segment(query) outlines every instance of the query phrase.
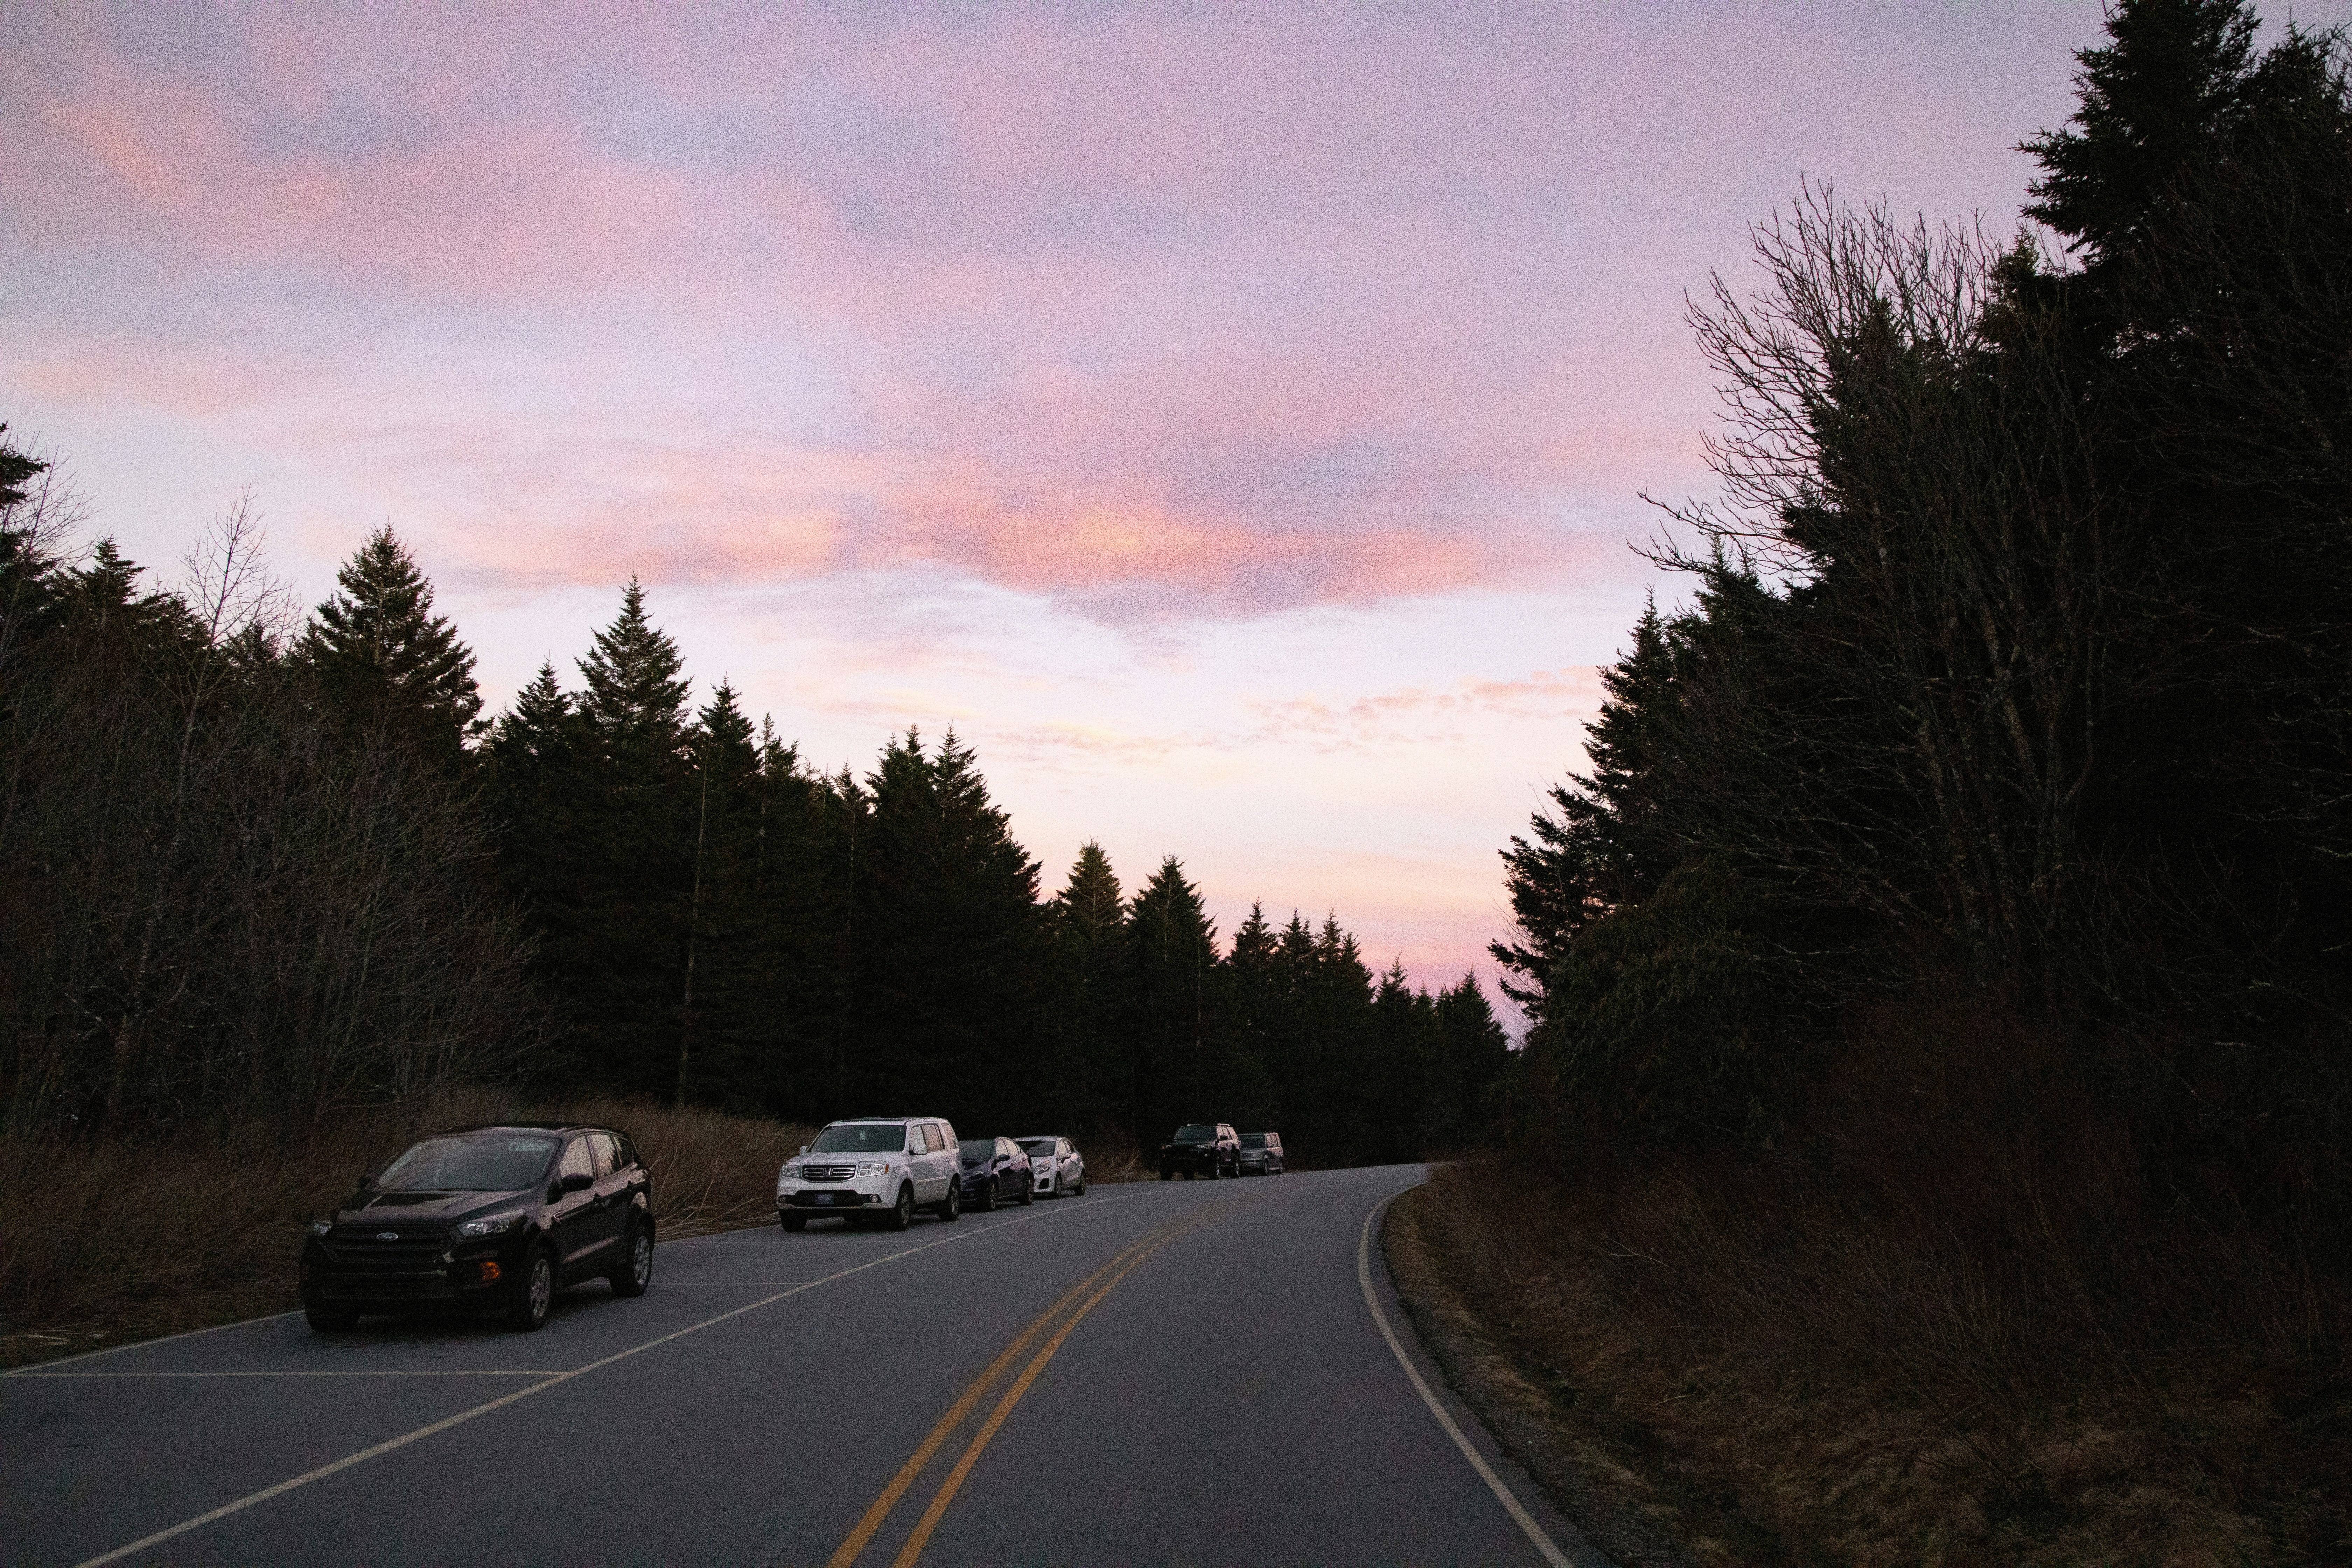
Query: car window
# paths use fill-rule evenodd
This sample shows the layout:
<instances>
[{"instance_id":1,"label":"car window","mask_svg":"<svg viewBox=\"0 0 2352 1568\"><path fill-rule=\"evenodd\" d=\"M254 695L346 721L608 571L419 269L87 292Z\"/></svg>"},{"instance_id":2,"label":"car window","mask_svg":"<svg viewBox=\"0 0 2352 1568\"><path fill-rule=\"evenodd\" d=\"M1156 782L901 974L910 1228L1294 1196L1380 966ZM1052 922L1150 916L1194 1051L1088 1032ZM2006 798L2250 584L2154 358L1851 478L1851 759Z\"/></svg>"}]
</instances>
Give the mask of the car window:
<instances>
[{"instance_id":1,"label":"car window","mask_svg":"<svg viewBox=\"0 0 2352 1568\"><path fill-rule=\"evenodd\" d=\"M593 1176L594 1173L594 1156L588 1139L584 1136L574 1139L568 1143L563 1152L558 1173L559 1176L565 1177L579 1174Z\"/></svg>"},{"instance_id":2,"label":"car window","mask_svg":"<svg viewBox=\"0 0 2352 1568\"><path fill-rule=\"evenodd\" d=\"M589 1134L588 1140L594 1161L594 1174L600 1178L610 1174L619 1167L619 1156L612 1136L602 1131Z\"/></svg>"},{"instance_id":3,"label":"car window","mask_svg":"<svg viewBox=\"0 0 2352 1568\"><path fill-rule=\"evenodd\" d=\"M925 1124L928 1152L943 1152L950 1146L942 1127L938 1124Z\"/></svg>"},{"instance_id":4,"label":"car window","mask_svg":"<svg viewBox=\"0 0 2352 1568\"><path fill-rule=\"evenodd\" d=\"M1050 1139L1035 1139L1024 1142L1021 1146L1034 1158L1051 1158L1057 1152L1056 1141Z\"/></svg>"},{"instance_id":5,"label":"car window","mask_svg":"<svg viewBox=\"0 0 2352 1568\"><path fill-rule=\"evenodd\" d=\"M625 1134L615 1134L622 1169L634 1169L641 1163L640 1159L632 1141Z\"/></svg>"},{"instance_id":6,"label":"car window","mask_svg":"<svg viewBox=\"0 0 2352 1568\"><path fill-rule=\"evenodd\" d=\"M1057 1140L1057 1152L1065 1156L1074 1154L1076 1152L1073 1145L1066 1139Z\"/></svg>"}]
</instances>

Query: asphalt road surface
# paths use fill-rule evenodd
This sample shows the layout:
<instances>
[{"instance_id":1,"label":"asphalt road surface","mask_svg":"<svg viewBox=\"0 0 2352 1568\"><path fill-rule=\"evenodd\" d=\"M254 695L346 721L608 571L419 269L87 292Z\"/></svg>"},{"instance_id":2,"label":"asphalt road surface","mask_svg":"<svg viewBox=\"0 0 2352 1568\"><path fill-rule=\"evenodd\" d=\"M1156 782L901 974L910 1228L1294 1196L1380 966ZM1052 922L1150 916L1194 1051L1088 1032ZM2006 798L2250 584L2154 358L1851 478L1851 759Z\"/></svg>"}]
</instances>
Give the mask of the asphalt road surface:
<instances>
[{"instance_id":1,"label":"asphalt road surface","mask_svg":"<svg viewBox=\"0 0 2352 1568\"><path fill-rule=\"evenodd\" d=\"M649 1294L620 1300L600 1281L572 1289L535 1336L479 1323L365 1321L356 1332L322 1337L290 1314L25 1369L0 1378L0 1556L11 1563L162 1563L894 1564L1601 1563L1503 1458L1421 1354L1388 1281L1372 1222L1385 1202L1422 1179L1419 1166L1122 1186L892 1233L768 1227L662 1245Z\"/></svg>"}]
</instances>

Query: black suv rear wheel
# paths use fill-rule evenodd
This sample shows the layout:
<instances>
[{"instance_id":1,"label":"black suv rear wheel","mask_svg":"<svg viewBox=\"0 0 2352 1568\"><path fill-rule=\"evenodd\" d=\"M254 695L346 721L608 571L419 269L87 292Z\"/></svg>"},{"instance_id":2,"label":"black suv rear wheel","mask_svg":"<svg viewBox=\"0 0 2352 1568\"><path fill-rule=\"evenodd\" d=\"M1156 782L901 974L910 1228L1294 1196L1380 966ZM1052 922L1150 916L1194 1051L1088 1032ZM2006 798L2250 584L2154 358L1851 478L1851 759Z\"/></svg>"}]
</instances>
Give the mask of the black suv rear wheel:
<instances>
[{"instance_id":1,"label":"black suv rear wheel","mask_svg":"<svg viewBox=\"0 0 2352 1568\"><path fill-rule=\"evenodd\" d=\"M641 1224L633 1218L624 1234L622 1261L607 1277L614 1295L628 1298L642 1296L649 1287L653 1271L653 1239Z\"/></svg>"}]
</instances>

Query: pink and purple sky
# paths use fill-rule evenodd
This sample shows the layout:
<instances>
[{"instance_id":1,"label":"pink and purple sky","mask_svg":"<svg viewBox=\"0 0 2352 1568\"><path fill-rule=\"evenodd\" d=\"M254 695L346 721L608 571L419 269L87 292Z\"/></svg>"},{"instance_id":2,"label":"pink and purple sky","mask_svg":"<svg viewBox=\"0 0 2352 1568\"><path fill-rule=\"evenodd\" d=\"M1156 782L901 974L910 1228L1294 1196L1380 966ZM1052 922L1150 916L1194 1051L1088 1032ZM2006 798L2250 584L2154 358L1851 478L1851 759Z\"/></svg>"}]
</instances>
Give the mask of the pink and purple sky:
<instances>
[{"instance_id":1,"label":"pink and purple sky","mask_svg":"<svg viewBox=\"0 0 2352 1568\"><path fill-rule=\"evenodd\" d=\"M388 520L418 553L470 643L494 708L551 657L565 678L635 573L705 692L724 675L817 765L866 768L893 729L959 730L1054 888L1084 840L1099 837L1129 887L1177 853L1228 933L1253 900L1340 921L1433 986L1475 967L1507 919L1496 852L1580 754L1597 679L1658 576L1627 547L1658 530L1642 500L1711 494L1698 455L1717 403L1682 315L1712 270L1748 281L1748 230L1812 177L1849 198L2011 226L2032 169L2013 143L2071 112L2071 51L2098 36L2096 3L1372 5L64 5L5 0L0 30L0 417L64 463L104 529L163 574L207 519L249 488L278 571L310 603L367 530ZM2347 20L2346 1L2296 7L2306 25Z\"/></svg>"}]
</instances>

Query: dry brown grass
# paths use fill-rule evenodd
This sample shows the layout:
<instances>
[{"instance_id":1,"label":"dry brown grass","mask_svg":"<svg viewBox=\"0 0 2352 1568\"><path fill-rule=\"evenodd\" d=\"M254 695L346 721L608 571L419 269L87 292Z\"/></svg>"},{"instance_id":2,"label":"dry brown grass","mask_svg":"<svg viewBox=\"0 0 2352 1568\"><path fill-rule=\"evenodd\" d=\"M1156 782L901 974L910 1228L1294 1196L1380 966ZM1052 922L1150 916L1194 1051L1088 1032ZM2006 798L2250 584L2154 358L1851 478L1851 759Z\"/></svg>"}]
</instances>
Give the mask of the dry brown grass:
<instances>
[{"instance_id":1,"label":"dry brown grass","mask_svg":"<svg viewBox=\"0 0 2352 1568\"><path fill-rule=\"evenodd\" d=\"M379 1166L420 1134L437 1128L500 1119L574 1120L623 1128L634 1138L654 1177L660 1231L667 1239L761 1223L772 1216L775 1170L812 1132L805 1127L695 1109L678 1110L608 1099L529 1100L478 1089L444 1096L404 1110L353 1117L299 1136L259 1132L207 1139L0 1143L0 1364L16 1364L294 1307L294 1265L303 1224L350 1192L356 1175Z\"/></svg>"},{"instance_id":2,"label":"dry brown grass","mask_svg":"<svg viewBox=\"0 0 2352 1568\"><path fill-rule=\"evenodd\" d=\"M2352 1405L2340 1335L2345 1302L2247 1237L2143 1215L2130 1242L2072 1229L2027 1190L2020 1229L2042 1210L2043 1235L2001 1237L1978 1215L1809 1191L1767 1172L1653 1164L1538 1186L1510 1184L1495 1166L1450 1166L1435 1174L1417 1230L1464 1299L1574 1425L1614 1435L1617 1453L1649 1448L1652 1468L1676 1473L1685 1492L1737 1495L1738 1511L1785 1543L1785 1560L1856 1564L2336 1563L2352 1548ZM1681 1521L1703 1560L1755 1561L1772 1552L1708 1546L1700 1519Z\"/></svg>"}]
</instances>

